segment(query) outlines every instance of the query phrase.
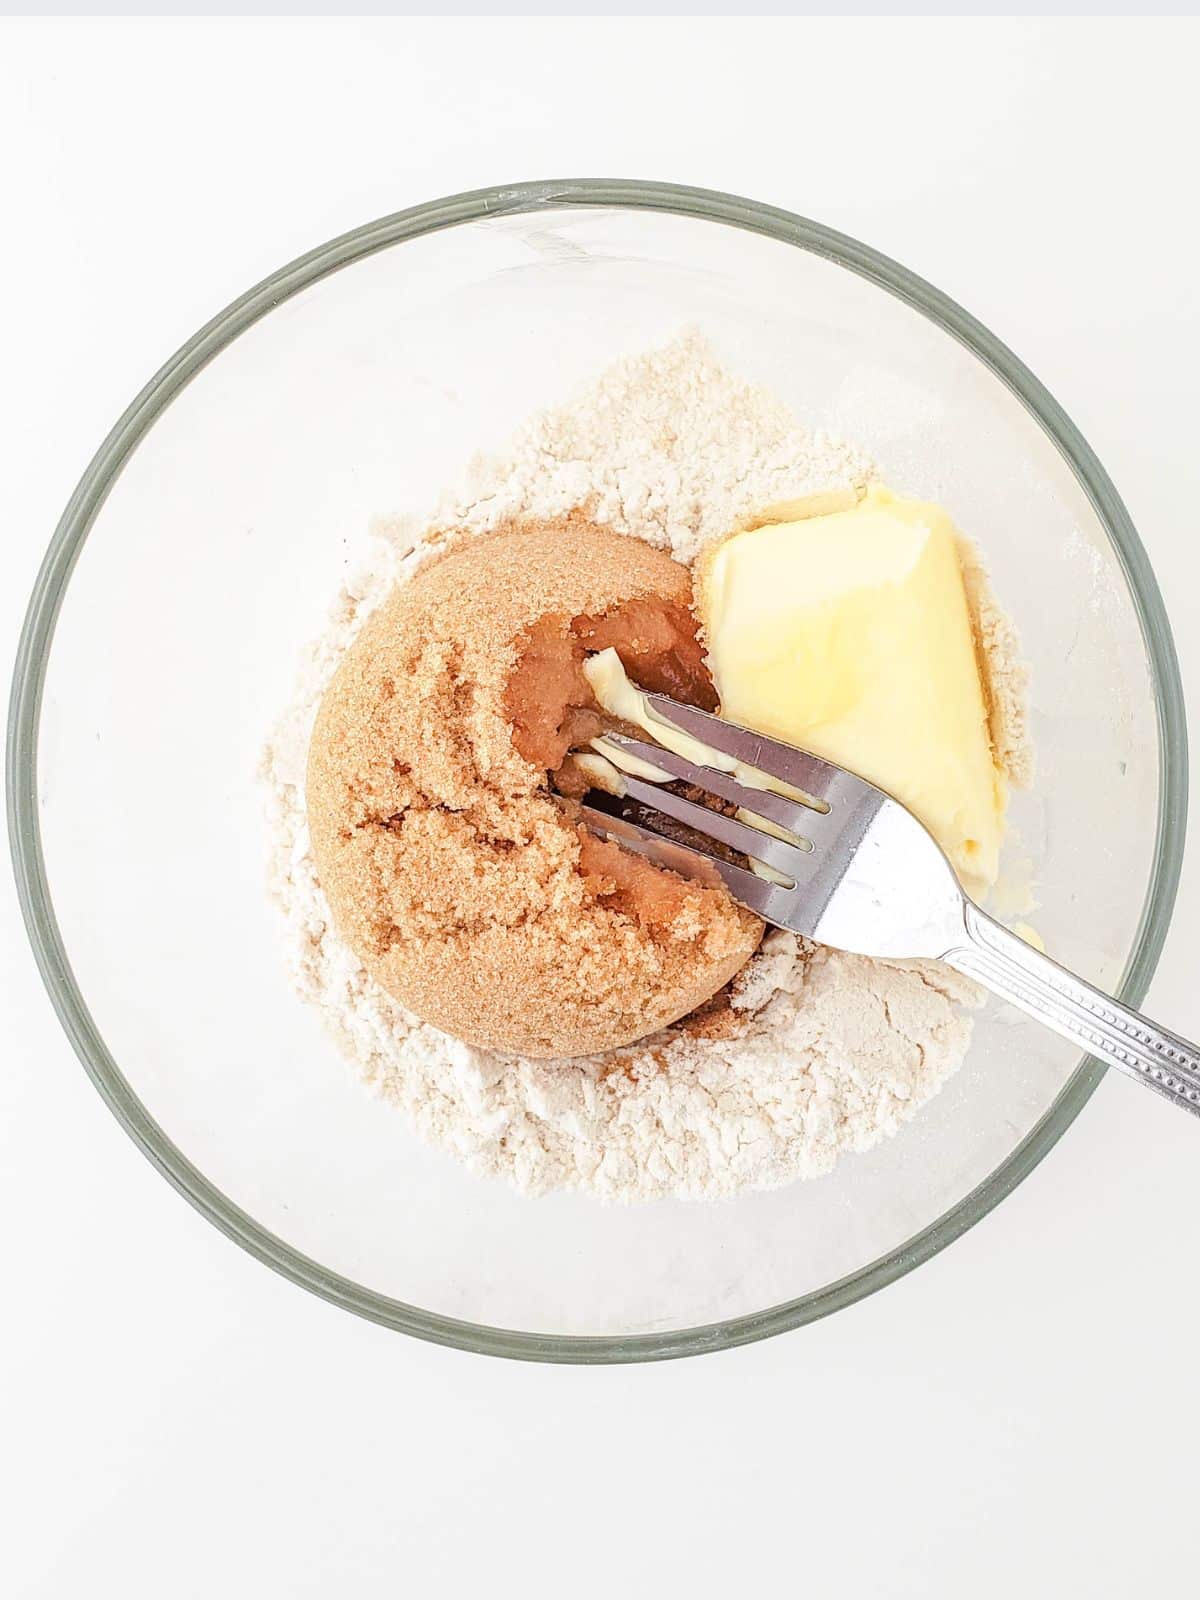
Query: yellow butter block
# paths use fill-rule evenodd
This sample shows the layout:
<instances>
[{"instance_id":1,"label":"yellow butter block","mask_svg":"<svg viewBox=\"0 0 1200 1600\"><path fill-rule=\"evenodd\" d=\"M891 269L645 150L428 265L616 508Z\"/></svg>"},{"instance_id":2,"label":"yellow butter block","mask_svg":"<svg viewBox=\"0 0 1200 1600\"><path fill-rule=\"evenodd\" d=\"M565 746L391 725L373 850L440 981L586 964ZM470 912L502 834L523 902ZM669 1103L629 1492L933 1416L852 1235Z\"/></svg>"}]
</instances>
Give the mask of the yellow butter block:
<instances>
[{"instance_id":1,"label":"yellow butter block","mask_svg":"<svg viewBox=\"0 0 1200 1600\"><path fill-rule=\"evenodd\" d=\"M862 775L906 804L935 835L969 891L980 894L996 879L1007 796L1005 779L992 757L985 700L953 525L945 510L873 487L855 507L763 526L729 537L702 559L698 569L698 601L723 717L792 743Z\"/></svg>"}]
</instances>

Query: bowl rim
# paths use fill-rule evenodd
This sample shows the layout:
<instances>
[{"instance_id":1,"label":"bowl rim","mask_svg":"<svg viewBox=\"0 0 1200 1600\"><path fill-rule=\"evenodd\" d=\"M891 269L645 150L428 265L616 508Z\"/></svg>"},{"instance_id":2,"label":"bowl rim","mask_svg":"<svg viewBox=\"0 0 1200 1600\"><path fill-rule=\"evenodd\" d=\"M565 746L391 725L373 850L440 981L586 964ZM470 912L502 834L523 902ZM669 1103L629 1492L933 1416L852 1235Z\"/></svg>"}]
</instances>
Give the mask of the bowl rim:
<instances>
[{"instance_id":1,"label":"bowl rim","mask_svg":"<svg viewBox=\"0 0 1200 1600\"><path fill-rule=\"evenodd\" d=\"M9 707L6 770L8 824L19 902L40 973L66 1034L108 1108L165 1178L214 1225L267 1265L321 1297L375 1322L439 1344L509 1358L578 1363L628 1362L683 1357L752 1342L814 1321L881 1289L933 1256L981 1219L1033 1169L1072 1123L1104 1074L1103 1064L1086 1056L1034 1128L973 1191L903 1244L832 1284L766 1310L695 1328L648 1334L563 1336L497 1328L442 1316L377 1293L319 1265L261 1226L204 1176L154 1122L118 1068L88 1011L57 925L43 855L37 800L37 740L46 668L61 602L79 552L110 489L141 438L190 380L229 343L282 302L341 268L404 241L481 219L558 209L602 207L676 214L755 232L829 259L895 295L966 346L1022 402L1066 460L1108 535L1129 586L1148 653L1156 712L1160 775L1154 857L1138 932L1118 993L1127 1004L1138 1005L1154 971L1170 921L1183 853L1187 797L1187 751L1184 704L1174 644L1158 584L1125 507L1094 452L1049 392L1008 348L958 304L908 269L845 234L776 207L716 191L635 179L537 180L483 188L430 201L370 222L313 249L264 279L210 320L167 361L120 417L86 469L63 512L36 579L19 642Z\"/></svg>"}]
</instances>

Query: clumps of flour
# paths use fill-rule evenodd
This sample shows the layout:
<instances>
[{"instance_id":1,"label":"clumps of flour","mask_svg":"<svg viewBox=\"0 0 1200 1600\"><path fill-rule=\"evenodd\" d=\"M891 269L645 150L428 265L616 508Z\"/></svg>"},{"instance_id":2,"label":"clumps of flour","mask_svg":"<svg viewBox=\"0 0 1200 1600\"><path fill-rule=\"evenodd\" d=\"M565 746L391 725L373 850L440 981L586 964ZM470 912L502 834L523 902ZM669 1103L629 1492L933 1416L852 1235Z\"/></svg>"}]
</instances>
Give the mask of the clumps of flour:
<instances>
[{"instance_id":1,"label":"clumps of flour","mask_svg":"<svg viewBox=\"0 0 1200 1600\"><path fill-rule=\"evenodd\" d=\"M531 1193L574 1187L620 1202L661 1197L711 1198L825 1174L845 1152L867 1150L908 1121L961 1063L969 1043L975 987L936 962L879 962L827 950L775 931L733 984L730 1014L708 1032L680 1026L603 1057L537 1062L470 1048L407 1013L373 981L337 935L314 872L305 813L304 772L309 733L319 699L349 642L382 596L439 548L523 516L548 520L576 509L691 561L704 544L773 502L864 486L872 470L862 453L830 437L806 432L776 399L725 372L699 337L691 333L652 353L620 362L570 404L530 419L500 458L478 460L430 518L397 518L379 526L373 562L340 596L325 635L311 649L296 700L263 756L272 812L272 890L283 911L292 976L299 993L317 1005L364 1079L404 1111L424 1139L459 1156L476 1172L501 1177ZM1015 641L980 574L972 579L980 642L1014 766L1026 759Z\"/></svg>"},{"instance_id":2,"label":"clumps of flour","mask_svg":"<svg viewBox=\"0 0 1200 1600\"><path fill-rule=\"evenodd\" d=\"M689 565L703 546L772 503L864 486L873 471L870 461L858 450L822 432L808 433L775 395L741 381L722 368L701 336L690 331L659 350L617 362L571 404L535 415L520 428L501 457L477 457L428 520L411 514L387 520L378 529L404 547L457 530L481 534L527 515L549 521L583 507L592 519L669 551Z\"/></svg>"}]
</instances>

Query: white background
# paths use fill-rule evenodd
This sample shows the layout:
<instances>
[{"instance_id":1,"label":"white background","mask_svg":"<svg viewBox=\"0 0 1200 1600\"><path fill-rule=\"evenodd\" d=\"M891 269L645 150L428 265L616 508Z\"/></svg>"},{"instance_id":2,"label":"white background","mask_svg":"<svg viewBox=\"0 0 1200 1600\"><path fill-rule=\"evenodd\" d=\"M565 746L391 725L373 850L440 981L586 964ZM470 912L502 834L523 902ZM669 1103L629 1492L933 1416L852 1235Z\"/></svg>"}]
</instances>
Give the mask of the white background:
<instances>
[{"instance_id":1,"label":"white background","mask_svg":"<svg viewBox=\"0 0 1200 1600\"><path fill-rule=\"evenodd\" d=\"M554 1369L490 1361L405 1340L310 1298L232 1247L168 1188L114 1122L76 1063L39 986L7 878L0 887L0 1221L7 1306L1 1321L0 1590L20 1597L155 1596L751 1594L773 1587L821 1596L1193 1595L1200 1414L1194 1335L1200 1302L1200 1127L1125 1081L1107 1080L1059 1148L995 1214L915 1275L826 1322L768 1343L688 1362L631 1369ZM159 362L241 289L314 244L371 217L459 188L539 176L641 176L729 189L819 218L892 254L955 296L1019 352L1075 417L1124 495L1158 572L1175 628L1195 726L1200 697L1197 399L1200 319L1195 22L458 18L454 20L7 23L0 32L0 131L5 191L0 280L0 636L10 658L28 589L59 512L101 435ZM1150 1009L1199 1036L1200 845L1193 846Z\"/></svg>"}]
</instances>

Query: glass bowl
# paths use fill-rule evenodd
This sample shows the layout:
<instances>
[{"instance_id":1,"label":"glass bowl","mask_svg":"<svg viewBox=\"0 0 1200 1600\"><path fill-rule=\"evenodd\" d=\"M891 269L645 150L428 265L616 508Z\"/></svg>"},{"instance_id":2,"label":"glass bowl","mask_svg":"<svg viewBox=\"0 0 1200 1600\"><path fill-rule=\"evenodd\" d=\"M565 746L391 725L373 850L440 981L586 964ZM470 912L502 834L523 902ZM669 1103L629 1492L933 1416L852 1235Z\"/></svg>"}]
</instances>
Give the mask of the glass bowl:
<instances>
[{"instance_id":1,"label":"glass bowl","mask_svg":"<svg viewBox=\"0 0 1200 1600\"><path fill-rule=\"evenodd\" d=\"M787 213L724 195L663 185L602 181L534 183L444 199L367 225L285 267L205 326L153 379L105 440L62 517L32 597L16 669L9 737L10 822L19 888L35 953L64 1027L108 1105L167 1178L225 1233L295 1281L356 1312L412 1334L485 1352L550 1360L627 1361L703 1352L796 1327L883 1286L945 1246L1005 1195L1065 1131L1102 1071L1010 1008L987 1008L964 1067L901 1134L818 1181L708 1205L670 1201L619 1209L573 1193L528 1199L419 1144L401 1116L366 1094L286 980L276 913L265 895L265 828L256 759L372 515L428 501L472 454L612 360L697 324L735 370L776 390L802 418L862 443L895 487L942 501L981 544L1031 660L1039 781L1014 807L1014 847L1038 881L1037 925L1052 952L1090 979L1139 1001L1165 936L1182 847L1186 755L1179 678L1159 592L1126 511L1092 452L1046 390L985 329L929 285L859 243Z\"/></svg>"}]
</instances>

